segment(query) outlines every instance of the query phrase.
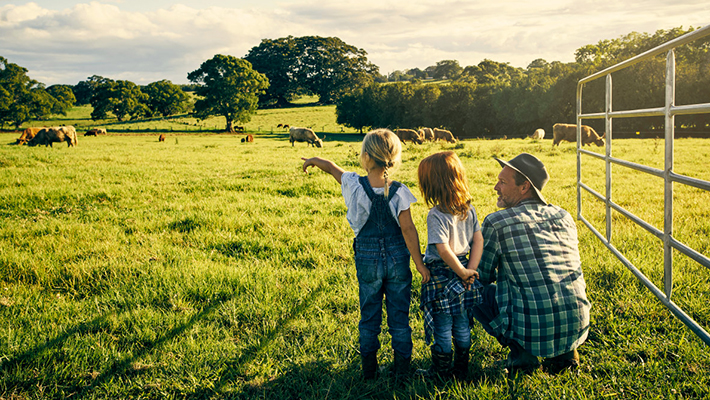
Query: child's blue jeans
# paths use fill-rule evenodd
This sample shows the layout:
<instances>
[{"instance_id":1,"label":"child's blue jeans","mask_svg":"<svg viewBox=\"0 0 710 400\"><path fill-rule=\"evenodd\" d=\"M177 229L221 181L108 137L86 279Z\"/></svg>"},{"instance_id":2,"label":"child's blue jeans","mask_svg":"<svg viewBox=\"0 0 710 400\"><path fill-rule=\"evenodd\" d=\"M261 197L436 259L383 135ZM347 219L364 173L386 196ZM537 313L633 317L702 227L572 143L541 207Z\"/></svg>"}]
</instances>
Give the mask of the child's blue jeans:
<instances>
[{"instance_id":1,"label":"child's blue jeans","mask_svg":"<svg viewBox=\"0 0 710 400\"><path fill-rule=\"evenodd\" d=\"M447 313L433 313L434 328L433 332L434 342L433 348L440 353L448 354L452 352L452 338L457 347L469 349L471 345L471 337L468 317L464 314L459 314L452 316Z\"/></svg>"},{"instance_id":2,"label":"child's blue jeans","mask_svg":"<svg viewBox=\"0 0 710 400\"><path fill-rule=\"evenodd\" d=\"M401 356L407 358L411 357L412 350L411 329L409 325L409 312L411 297L411 290L412 274L409 267L410 261L410 255L404 243L393 247L388 245L386 250L378 239L358 240L356 255L356 266L358 279L361 317L359 325L361 355L365 356L377 352L380 347L378 336L381 331L383 296L387 312L388 331L391 336L393 350Z\"/></svg>"}]
</instances>

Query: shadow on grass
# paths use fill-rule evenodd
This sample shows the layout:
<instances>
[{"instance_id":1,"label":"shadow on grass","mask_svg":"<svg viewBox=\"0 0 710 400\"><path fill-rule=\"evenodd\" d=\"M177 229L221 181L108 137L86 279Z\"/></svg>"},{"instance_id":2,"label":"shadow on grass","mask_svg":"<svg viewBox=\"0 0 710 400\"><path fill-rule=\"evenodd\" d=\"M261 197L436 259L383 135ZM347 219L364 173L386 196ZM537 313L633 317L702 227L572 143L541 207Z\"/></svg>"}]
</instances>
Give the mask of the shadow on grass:
<instances>
[{"instance_id":1,"label":"shadow on grass","mask_svg":"<svg viewBox=\"0 0 710 400\"><path fill-rule=\"evenodd\" d=\"M138 373L133 366L135 360L140 360L144 355L154 351L163 344L172 340L191 328L195 323L209 316L225 302L231 300L227 298L213 304L194 315L185 323L165 332L156 340L145 345L141 350L133 352L131 356L113 360L104 371L91 379L89 383L82 384L81 377L76 377L77 381L69 382L55 382L61 385L65 393L72 393L69 397L73 399L90 398L96 397L94 390L101 387L106 383L122 377L129 377ZM0 364L3 372L12 375L12 370L26 368L34 368L34 364L41 362L50 362L61 363L60 359L43 360L43 354L51 349L61 348L64 342L74 336L104 331L109 317L116 315L113 311L66 330L60 335L24 352L4 363ZM49 382L53 382L56 378L39 374L28 380L25 376L20 377L21 381L8 380L3 383L11 388L22 388L29 389L45 386ZM61 353L56 357L61 358Z\"/></svg>"}]
</instances>

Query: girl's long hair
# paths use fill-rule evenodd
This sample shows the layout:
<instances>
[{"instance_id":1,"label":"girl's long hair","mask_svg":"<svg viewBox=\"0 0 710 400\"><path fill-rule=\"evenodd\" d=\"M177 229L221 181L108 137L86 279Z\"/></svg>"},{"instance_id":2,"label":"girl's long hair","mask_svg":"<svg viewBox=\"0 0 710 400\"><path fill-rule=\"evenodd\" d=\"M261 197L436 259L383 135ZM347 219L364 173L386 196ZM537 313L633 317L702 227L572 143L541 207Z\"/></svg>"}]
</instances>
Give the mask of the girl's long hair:
<instances>
[{"instance_id":1,"label":"girl's long hair","mask_svg":"<svg viewBox=\"0 0 710 400\"><path fill-rule=\"evenodd\" d=\"M375 165L384 169L385 189L384 194L386 198L389 196L389 171L399 164L401 160L401 143L399 139L393 132L388 129L377 129L368 132L363 140L360 158L361 164L364 169L368 169L367 156L370 161L375 163Z\"/></svg>"},{"instance_id":2,"label":"girl's long hair","mask_svg":"<svg viewBox=\"0 0 710 400\"><path fill-rule=\"evenodd\" d=\"M428 207L440 206L441 211L467 219L471 198L463 166L457 155L452 150L433 154L422 160L418 168L418 177L420 190Z\"/></svg>"}]
</instances>

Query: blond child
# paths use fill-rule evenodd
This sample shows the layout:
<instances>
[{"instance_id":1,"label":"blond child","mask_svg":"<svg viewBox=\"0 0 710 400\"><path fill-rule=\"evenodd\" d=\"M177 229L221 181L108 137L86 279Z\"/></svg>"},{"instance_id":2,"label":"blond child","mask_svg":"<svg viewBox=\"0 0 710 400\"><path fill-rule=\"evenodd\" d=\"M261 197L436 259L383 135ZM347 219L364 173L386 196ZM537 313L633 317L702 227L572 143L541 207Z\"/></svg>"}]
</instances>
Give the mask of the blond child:
<instances>
[{"instance_id":1,"label":"blond child","mask_svg":"<svg viewBox=\"0 0 710 400\"><path fill-rule=\"evenodd\" d=\"M452 372L456 378L465 379L468 373L468 361L471 342L470 332L472 309L481 302L481 285L475 278L479 277L476 270L482 254L483 240L475 210L470 201L470 195L463 165L454 152L447 151L434 154L421 161L418 170L419 187L427 205L431 207L427 217L427 244L424 261L431 274L430 280L422 285L421 308L424 315L426 344L430 345L432 365L429 369L416 371L427 377L448 377ZM453 358L453 370L451 364Z\"/></svg>"},{"instance_id":2,"label":"blond child","mask_svg":"<svg viewBox=\"0 0 710 400\"><path fill-rule=\"evenodd\" d=\"M360 346L364 379L374 379L377 372L377 352L380 347L378 336L381 329L383 296L387 307L387 321L394 351L394 372L397 377L405 378L409 371L412 349L411 329L409 323L412 275L409 266L411 256L424 283L429 280L429 271L425 268L420 250L418 234L410 213L410 206L416 199L408 188L401 183L390 180L390 172L401 160L401 143L394 133L386 129L377 129L368 133L363 140L360 161L368 175L360 176L354 172L347 172L331 161L317 157L304 159L303 170L315 166L330 174L340 183L347 210L346 218L355 234L354 249L359 291L361 317L359 322Z\"/></svg>"}]
</instances>

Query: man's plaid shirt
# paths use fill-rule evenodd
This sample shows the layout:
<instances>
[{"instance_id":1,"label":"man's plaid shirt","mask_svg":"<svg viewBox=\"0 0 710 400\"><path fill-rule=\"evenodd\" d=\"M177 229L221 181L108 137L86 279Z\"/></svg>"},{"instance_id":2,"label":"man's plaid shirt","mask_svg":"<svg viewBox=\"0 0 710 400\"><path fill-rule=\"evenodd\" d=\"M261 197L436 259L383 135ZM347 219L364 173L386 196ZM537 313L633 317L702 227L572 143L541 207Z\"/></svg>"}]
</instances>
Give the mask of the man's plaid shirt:
<instances>
[{"instance_id":1,"label":"man's plaid shirt","mask_svg":"<svg viewBox=\"0 0 710 400\"><path fill-rule=\"evenodd\" d=\"M479 278L483 284L497 282L496 297L500 314L490 323L498 335L515 340L534 355L542 357L557 356L578 347L588 336L590 304L586 296L586 287L579 258L577 232L575 222L568 212L554 205L546 205L536 200L525 200L516 206L490 214L485 219L482 226L484 245L482 258L478 268Z\"/></svg>"},{"instance_id":2,"label":"man's plaid shirt","mask_svg":"<svg viewBox=\"0 0 710 400\"><path fill-rule=\"evenodd\" d=\"M431 345L434 327L433 318L433 313L445 313L451 315L465 314L469 320L469 325L473 319L469 311L481 302L481 283L476 280L467 291L464 283L448 266L444 261L438 260L425 264L431 273L430 281L422 285L420 309L423 313L425 333L425 338L427 345ZM464 256L460 258L463 265L468 265Z\"/></svg>"}]
</instances>

